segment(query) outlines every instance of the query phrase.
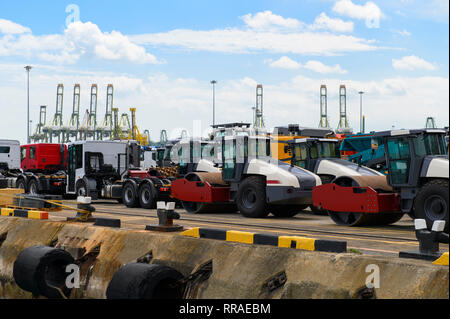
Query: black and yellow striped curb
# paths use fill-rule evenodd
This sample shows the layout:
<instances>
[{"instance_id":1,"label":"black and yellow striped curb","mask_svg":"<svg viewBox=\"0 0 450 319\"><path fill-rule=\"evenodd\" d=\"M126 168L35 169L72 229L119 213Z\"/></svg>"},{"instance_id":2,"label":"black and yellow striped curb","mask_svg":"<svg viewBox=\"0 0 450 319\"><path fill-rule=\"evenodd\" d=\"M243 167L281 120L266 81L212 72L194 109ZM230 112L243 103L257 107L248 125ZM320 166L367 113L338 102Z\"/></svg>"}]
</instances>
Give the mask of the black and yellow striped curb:
<instances>
[{"instance_id":1,"label":"black and yellow striped curb","mask_svg":"<svg viewBox=\"0 0 450 319\"><path fill-rule=\"evenodd\" d=\"M445 252L437 259L432 263L434 264L448 266L449 266L449 252Z\"/></svg>"},{"instance_id":2,"label":"black and yellow striped curb","mask_svg":"<svg viewBox=\"0 0 450 319\"><path fill-rule=\"evenodd\" d=\"M45 220L48 219L48 212L35 210L18 209L6 208L1 208L0 216L20 217L24 218L33 219Z\"/></svg>"},{"instance_id":3,"label":"black and yellow striped curb","mask_svg":"<svg viewBox=\"0 0 450 319\"><path fill-rule=\"evenodd\" d=\"M238 231L206 228L192 228L181 233L180 235L198 238L204 238L222 240L233 242L237 242L249 244L270 245L274 246L292 248L314 251L318 251L342 253L347 252L347 242L343 241L336 241L324 240L295 236L279 236L267 234L254 234L254 233Z\"/></svg>"}]
</instances>

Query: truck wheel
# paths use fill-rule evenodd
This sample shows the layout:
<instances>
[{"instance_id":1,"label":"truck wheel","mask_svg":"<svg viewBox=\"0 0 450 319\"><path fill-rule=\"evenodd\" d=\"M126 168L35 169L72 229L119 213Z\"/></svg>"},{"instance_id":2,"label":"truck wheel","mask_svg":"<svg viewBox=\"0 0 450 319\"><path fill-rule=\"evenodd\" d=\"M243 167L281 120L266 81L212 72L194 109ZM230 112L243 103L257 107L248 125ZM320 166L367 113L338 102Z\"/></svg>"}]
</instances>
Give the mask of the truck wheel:
<instances>
[{"instance_id":1,"label":"truck wheel","mask_svg":"<svg viewBox=\"0 0 450 319\"><path fill-rule=\"evenodd\" d=\"M28 184L28 192L33 195L35 195L39 194L39 183L37 180L33 179L32 178Z\"/></svg>"},{"instance_id":2,"label":"truck wheel","mask_svg":"<svg viewBox=\"0 0 450 319\"><path fill-rule=\"evenodd\" d=\"M182 285L177 284L184 277L181 273L171 267L155 264L131 263L123 266L115 272L107 288L106 293L107 299L182 299Z\"/></svg>"},{"instance_id":3,"label":"truck wheel","mask_svg":"<svg viewBox=\"0 0 450 319\"><path fill-rule=\"evenodd\" d=\"M22 178L18 180L17 180L16 184L16 188L21 189L25 190L24 191L24 193L27 193L28 191L27 189L25 180Z\"/></svg>"},{"instance_id":4,"label":"truck wheel","mask_svg":"<svg viewBox=\"0 0 450 319\"><path fill-rule=\"evenodd\" d=\"M89 196L87 187L86 183L82 180L79 180L76 185L76 195L84 197Z\"/></svg>"},{"instance_id":5,"label":"truck wheel","mask_svg":"<svg viewBox=\"0 0 450 319\"><path fill-rule=\"evenodd\" d=\"M237 195L236 202L238 209L243 216L251 218L257 218L266 217L269 213L266 200L266 184L263 178L256 176L250 176L243 181L239 187Z\"/></svg>"},{"instance_id":6,"label":"truck wheel","mask_svg":"<svg viewBox=\"0 0 450 319\"><path fill-rule=\"evenodd\" d=\"M156 191L153 185L149 183L146 183L140 187L139 194L139 201L141 208L149 209L154 208L155 204Z\"/></svg>"},{"instance_id":7,"label":"truck wheel","mask_svg":"<svg viewBox=\"0 0 450 319\"><path fill-rule=\"evenodd\" d=\"M449 233L449 190L448 181L442 180L432 180L424 185L420 190L414 201L414 206L415 218L420 219L425 219L427 224L427 228L431 229L434 221L439 220L445 220L446 224L445 225L444 232Z\"/></svg>"},{"instance_id":8,"label":"truck wheel","mask_svg":"<svg viewBox=\"0 0 450 319\"><path fill-rule=\"evenodd\" d=\"M128 208L133 208L138 206L139 201L136 194L135 189L131 183L127 183L123 188L122 192L122 196L123 202Z\"/></svg>"},{"instance_id":9,"label":"truck wheel","mask_svg":"<svg viewBox=\"0 0 450 319\"><path fill-rule=\"evenodd\" d=\"M307 207L309 206L305 205L274 205L269 207L270 213L277 217L292 217Z\"/></svg>"}]
</instances>

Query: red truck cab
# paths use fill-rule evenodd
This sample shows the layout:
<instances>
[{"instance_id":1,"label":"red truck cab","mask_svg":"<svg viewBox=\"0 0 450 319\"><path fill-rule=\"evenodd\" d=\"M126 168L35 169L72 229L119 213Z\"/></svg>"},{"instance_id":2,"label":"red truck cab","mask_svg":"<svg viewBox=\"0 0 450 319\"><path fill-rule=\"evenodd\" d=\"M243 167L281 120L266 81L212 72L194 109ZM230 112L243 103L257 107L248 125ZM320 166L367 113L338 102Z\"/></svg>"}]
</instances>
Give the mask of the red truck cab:
<instances>
[{"instance_id":1,"label":"red truck cab","mask_svg":"<svg viewBox=\"0 0 450 319\"><path fill-rule=\"evenodd\" d=\"M56 172L62 170L67 170L67 146L64 144L52 144L43 143L39 144L29 144L21 146L21 167L23 171L42 172Z\"/></svg>"}]
</instances>

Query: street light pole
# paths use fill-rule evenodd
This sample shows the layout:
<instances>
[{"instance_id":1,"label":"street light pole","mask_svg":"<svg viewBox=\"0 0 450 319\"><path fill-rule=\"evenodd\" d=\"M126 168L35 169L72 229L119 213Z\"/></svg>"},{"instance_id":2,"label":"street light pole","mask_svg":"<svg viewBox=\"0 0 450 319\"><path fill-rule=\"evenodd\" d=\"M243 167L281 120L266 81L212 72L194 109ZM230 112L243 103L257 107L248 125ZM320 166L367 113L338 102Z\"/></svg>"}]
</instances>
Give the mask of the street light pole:
<instances>
[{"instance_id":1,"label":"street light pole","mask_svg":"<svg viewBox=\"0 0 450 319\"><path fill-rule=\"evenodd\" d=\"M362 110L362 95L366 92L361 91L357 93L361 94L360 95L360 133L364 133L363 131L363 127Z\"/></svg>"},{"instance_id":2,"label":"street light pole","mask_svg":"<svg viewBox=\"0 0 450 319\"><path fill-rule=\"evenodd\" d=\"M215 125L215 84L218 82L215 80L213 80L210 82L213 86L213 125Z\"/></svg>"},{"instance_id":3,"label":"street light pole","mask_svg":"<svg viewBox=\"0 0 450 319\"><path fill-rule=\"evenodd\" d=\"M31 143L30 142L30 134L29 132L30 130L29 125L30 127L29 110L29 78L30 70L33 68L30 66L26 66L25 68L27 72L27 144Z\"/></svg>"}]
</instances>

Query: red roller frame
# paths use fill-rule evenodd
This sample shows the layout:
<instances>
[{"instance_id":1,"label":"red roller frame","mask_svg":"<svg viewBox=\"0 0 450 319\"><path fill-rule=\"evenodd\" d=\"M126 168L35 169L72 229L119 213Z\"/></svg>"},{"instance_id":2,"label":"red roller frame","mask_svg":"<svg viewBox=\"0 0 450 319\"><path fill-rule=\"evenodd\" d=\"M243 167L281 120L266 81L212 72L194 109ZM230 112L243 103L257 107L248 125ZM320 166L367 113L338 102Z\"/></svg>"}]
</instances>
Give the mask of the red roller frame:
<instances>
[{"instance_id":1,"label":"red roller frame","mask_svg":"<svg viewBox=\"0 0 450 319\"><path fill-rule=\"evenodd\" d=\"M201 202L205 203L222 202L228 202L230 198L230 187L215 187L211 186L208 182L194 181L189 181L183 178L184 179L177 179L171 183L171 197L184 201L189 202Z\"/></svg>"},{"instance_id":2,"label":"red roller frame","mask_svg":"<svg viewBox=\"0 0 450 319\"><path fill-rule=\"evenodd\" d=\"M315 206L327 210L338 212L347 212L376 213L400 211L399 204L399 195L396 193L379 193L370 187L342 187L332 183L314 187L312 192L313 204Z\"/></svg>"}]
</instances>

